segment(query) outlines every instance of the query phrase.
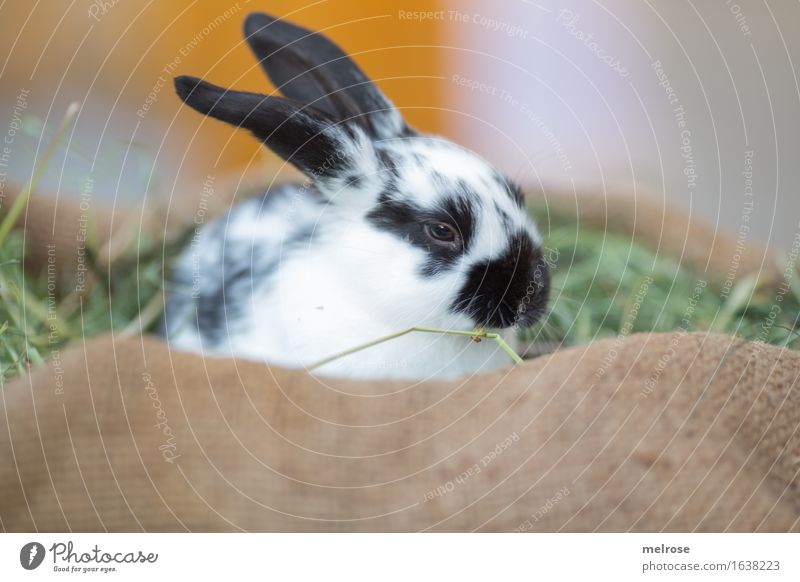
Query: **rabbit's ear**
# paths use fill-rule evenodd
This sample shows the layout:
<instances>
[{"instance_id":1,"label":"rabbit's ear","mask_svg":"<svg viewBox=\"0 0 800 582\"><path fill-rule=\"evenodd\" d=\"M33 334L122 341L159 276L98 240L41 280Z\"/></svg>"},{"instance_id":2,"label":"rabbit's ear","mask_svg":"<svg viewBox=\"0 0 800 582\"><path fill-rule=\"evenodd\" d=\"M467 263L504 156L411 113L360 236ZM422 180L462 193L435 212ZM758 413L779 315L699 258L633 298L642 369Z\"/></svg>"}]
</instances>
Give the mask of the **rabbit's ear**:
<instances>
[{"instance_id":1,"label":"rabbit's ear","mask_svg":"<svg viewBox=\"0 0 800 582\"><path fill-rule=\"evenodd\" d=\"M335 118L351 121L360 125L371 138L382 139L397 137L412 133L399 113L377 87L341 49L323 35L261 13L251 13L245 21L243 34L265 72L282 93L291 99L310 104Z\"/></svg>"},{"instance_id":2,"label":"rabbit's ear","mask_svg":"<svg viewBox=\"0 0 800 582\"><path fill-rule=\"evenodd\" d=\"M348 132L344 126L335 124L323 114L310 107L287 99L225 89L193 77L180 76L175 78L175 85L178 96L187 104L201 113L250 131L277 154L308 175L315 177L337 177L354 161L347 159L347 154L354 151L354 136Z\"/></svg>"}]
</instances>

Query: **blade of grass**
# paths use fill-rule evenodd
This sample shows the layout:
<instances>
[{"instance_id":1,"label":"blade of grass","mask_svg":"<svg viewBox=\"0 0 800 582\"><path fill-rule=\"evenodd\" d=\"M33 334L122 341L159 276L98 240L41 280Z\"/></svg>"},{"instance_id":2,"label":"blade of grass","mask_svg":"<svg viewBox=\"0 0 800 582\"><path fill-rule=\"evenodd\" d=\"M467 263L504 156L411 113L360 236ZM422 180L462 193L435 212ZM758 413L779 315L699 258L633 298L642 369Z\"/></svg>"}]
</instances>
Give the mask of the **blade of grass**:
<instances>
[{"instance_id":1,"label":"blade of grass","mask_svg":"<svg viewBox=\"0 0 800 582\"><path fill-rule=\"evenodd\" d=\"M73 102L68 107L53 137L46 148L44 153L34 168L33 174L14 201L7 214L0 224L0 247L22 213L44 169L78 113L80 106L79 102Z\"/></svg>"},{"instance_id":2,"label":"blade of grass","mask_svg":"<svg viewBox=\"0 0 800 582\"><path fill-rule=\"evenodd\" d=\"M127 337L143 333L153 325L163 311L163 297L161 293L156 293L140 312L138 316L121 331L120 337Z\"/></svg>"},{"instance_id":3,"label":"blade of grass","mask_svg":"<svg viewBox=\"0 0 800 582\"><path fill-rule=\"evenodd\" d=\"M711 331L721 332L728 329L736 314L744 310L758 287L759 282L759 278L757 274L752 274L743 277L734 285L727 299L723 304L717 317L711 327Z\"/></svg>"},{"instance_id":4,"label":"blade of grass","mask_svg":"<svg viewBox=\"0 0 800 582\"><path fill-rule=\"evenodd\" d=\"M495 333L487 332L480 330L467 331L461 330L444 330L432 328L420 327L412 327L401 331L387 335L343 351L337 353L312 363L306 369L311 371L333 361L374 346L403 336L413 332L445 334L464 336L474 339L489 339L495 341L498 345L512 360L516 364L524 362L515 351L506 343L502 337Z\"/></svg>"}]
</instances>

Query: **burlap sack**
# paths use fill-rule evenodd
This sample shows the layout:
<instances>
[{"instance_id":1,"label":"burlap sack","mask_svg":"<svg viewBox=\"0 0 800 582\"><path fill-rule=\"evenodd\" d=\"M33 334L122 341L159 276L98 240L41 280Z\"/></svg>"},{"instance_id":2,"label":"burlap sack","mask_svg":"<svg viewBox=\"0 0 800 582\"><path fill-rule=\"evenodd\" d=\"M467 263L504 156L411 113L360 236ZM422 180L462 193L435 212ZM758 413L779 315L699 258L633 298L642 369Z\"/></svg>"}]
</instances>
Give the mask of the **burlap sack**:
<instances>
[{"instance_id":1,"label":"burlap sack","mask_svg":"<svg viewBox=\"0 0 800 582\"><path fill-rule=\"evenodd\" d=\"M677 333L629 336L562 351L504 370L451 382L369 382L333 381L246 361L211 359L170 351L158 338L100 336L68 347L43 366L3 387L0 420L0 451L5 467L0 478L0 522L5 530L212 531L224 530L295 531L472 531L800 531L800 498L796 476L800 465L799 354L719 335ZM737 241L689 221L687 217L640 201L635 208L597 199L575 202L578 213L648 240L721 277L730 272L730 251L739 252L738 274L772 263L765 249L737 249ZM51 237L61 235L59 252L70 253L70 224L62 213L55 233L48 212L32 207L26 220L34 243L29 265L42 261L36 250ZM553 203L568 209L574 200L559 196Z\"/></svg>"}]
</instances>

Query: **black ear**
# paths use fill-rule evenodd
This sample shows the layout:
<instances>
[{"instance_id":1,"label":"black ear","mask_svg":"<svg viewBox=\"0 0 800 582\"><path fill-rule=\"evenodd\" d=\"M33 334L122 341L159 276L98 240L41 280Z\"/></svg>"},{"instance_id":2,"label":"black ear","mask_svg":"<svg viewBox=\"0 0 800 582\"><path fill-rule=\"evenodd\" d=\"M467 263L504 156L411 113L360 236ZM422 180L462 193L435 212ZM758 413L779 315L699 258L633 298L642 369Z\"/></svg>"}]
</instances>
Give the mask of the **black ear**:
<instances>
[{"instance_id":1,"label":"black ear","mask_svg":"<svg viewBox=\"0 0 800 582\"><path fill-rule=\"evenodd\" d=\"M352 150L352 141L344 126L338 126L323 114L309 107L287 99L225 89L190 76L178 76L174 81L177 94L188 105L203 114L249 130L277 154L308 175L333 177L341 173L352 160L347 160L346 153Z\"/></svg>"},{"instance_id":2,"label":"black ear","mask_svg":"<svg viewBox=\"0 0 800 582\"><path fill-rule=\"evenodd\" d=\"M262 13L251 13L244 22L244 33L246 39L265 72L282 93L291 99L310 104L335 118L350 120L360 125L371 137L381 139L396 137L412 133L400 114L378 88L343 51L325 36Z\"/></svg>"}]
</instances>

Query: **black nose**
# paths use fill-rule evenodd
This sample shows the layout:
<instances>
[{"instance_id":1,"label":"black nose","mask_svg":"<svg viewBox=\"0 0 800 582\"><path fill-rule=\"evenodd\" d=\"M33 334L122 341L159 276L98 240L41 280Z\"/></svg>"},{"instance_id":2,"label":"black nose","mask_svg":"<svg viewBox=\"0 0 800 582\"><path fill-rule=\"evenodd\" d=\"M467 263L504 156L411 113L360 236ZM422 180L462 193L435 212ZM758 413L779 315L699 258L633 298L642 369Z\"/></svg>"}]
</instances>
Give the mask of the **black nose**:
<instances>
[{"instance_id":1,"label":"black nose","mask_svg":"<svg viewBox=\"0 0 800 582\"><path fill-rule=\"evenodd\" d=\"M549 269L540 249L526 233L521 233L511 239L507 248L499 257L473 265L468 272L466 280L452 306L453 311L467 315L478 325L492 328L527 327L536 322L545 310L548 298L550 278Z\"/></svg>"}]
</instances>

